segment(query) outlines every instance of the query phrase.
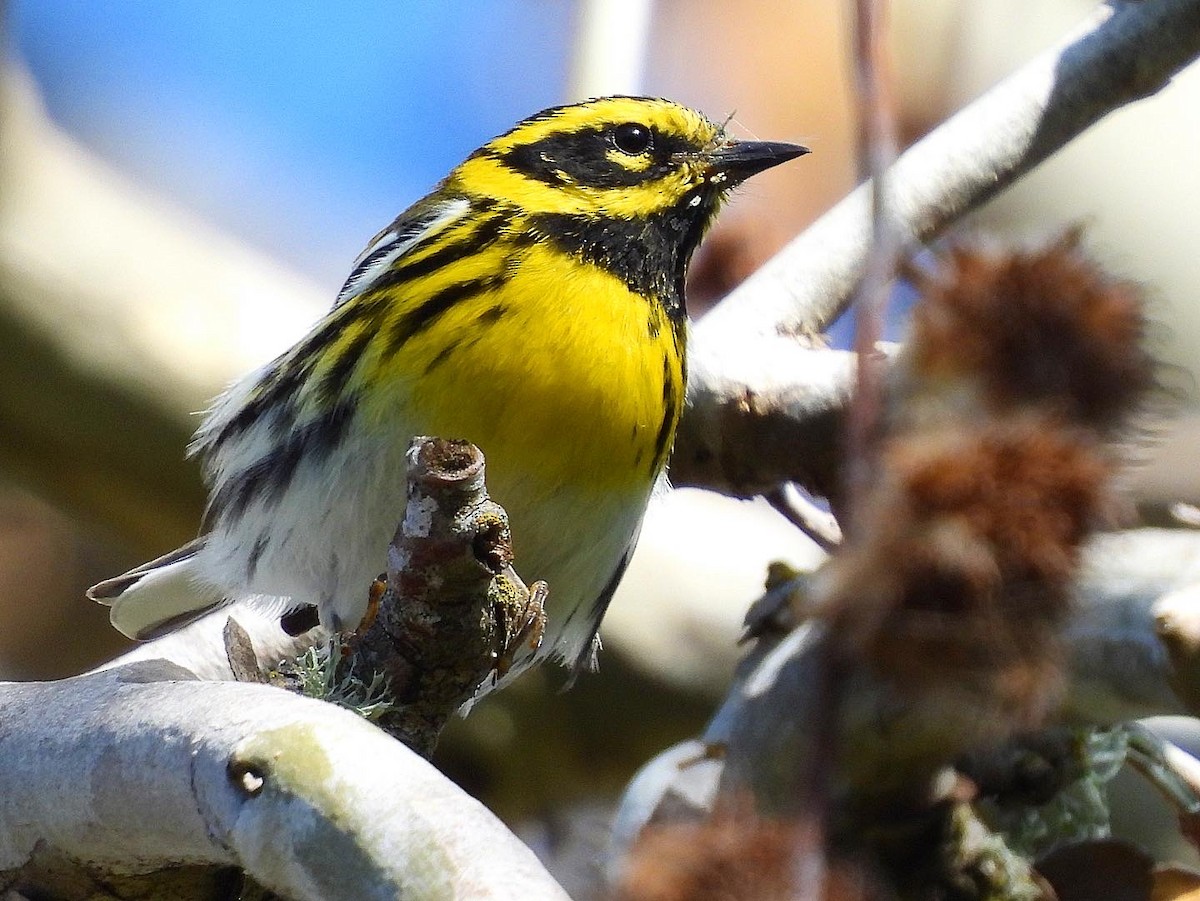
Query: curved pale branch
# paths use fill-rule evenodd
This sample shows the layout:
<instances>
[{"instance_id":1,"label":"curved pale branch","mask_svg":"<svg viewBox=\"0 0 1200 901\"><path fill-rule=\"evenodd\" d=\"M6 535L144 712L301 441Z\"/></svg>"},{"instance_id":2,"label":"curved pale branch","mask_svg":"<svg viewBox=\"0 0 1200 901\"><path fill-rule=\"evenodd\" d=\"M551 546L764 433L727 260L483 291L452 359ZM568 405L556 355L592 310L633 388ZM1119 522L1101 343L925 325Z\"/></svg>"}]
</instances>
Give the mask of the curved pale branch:
<instances>
[{"instance_id":1,"label":"curved pale branch","mask_svg":"<svg viewBox=\"0 0 1200 901\"><path fill-rule=\"evenodd\" d=\"M825 215L743 283L693 327L689 352L689 406L677 439L672 475L674 481L743 496L763 491L783 481L795 481L826 496L838 481L829 437L841 435L841 420L853 379L852 359L821 347L815 336L844 311L862 274L871 230L869 185L863 185ZM1031 62L906 151L888 172L891 210L906 242L927 240L984 203L1107 114L1132 101L1153 93L1200 54L1200 0L1113 0L1081 30ZM778 448L791 445L792 455L778 454Z\"/></svg>"},{"instance_id":2,"label":"curved pale branch","mask_svg":"<svg viewBox=\"0 0 1200 901\"><path fill-rule=\"evenodd\" d=\"M45 855L48 849L104 872L147 872L191 864L240 867L259 883L290 899L566 897L529 851L496 818L417 755L349 711L260 684L196 682L180 668L159 661L54 682L0 685L0 867L9 879L36 854Z\"/></svg>"},{"instance_id":3,"label":"curved pale branch","mask_svg":"<svg viewBox=\"0 0 1200 901\"><path fill-rule=\"evenodd\" d=\"M996 195L1096 122L1127 103L1152 95L1200 54L1200 0L1111 0L1081 30L1033 60L908 149L889 171L889 205L906 240L927 240ZM718 346L737 333L814 335L825 328L844 310L861 273L870 234L870 190L865 184L845 199L744 282L696 325L694 336L701 347Z\"/></svg>"}]
</instances>

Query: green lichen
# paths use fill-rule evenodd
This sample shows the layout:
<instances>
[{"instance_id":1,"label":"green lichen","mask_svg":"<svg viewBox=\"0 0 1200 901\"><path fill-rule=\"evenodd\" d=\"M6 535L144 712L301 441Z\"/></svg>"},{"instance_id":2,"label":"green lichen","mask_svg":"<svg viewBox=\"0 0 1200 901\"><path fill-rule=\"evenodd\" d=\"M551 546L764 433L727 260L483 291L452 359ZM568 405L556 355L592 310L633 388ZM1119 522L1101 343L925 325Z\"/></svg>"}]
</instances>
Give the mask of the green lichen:
<instances>
[{"instance_id":1,"label":"green lichen","mask_svg":"<svg viewBox=\"0 0 1200 901\"><path fill-rule=\"evenodd\" d=\"M338 674L344 655L341 641L335 635L325 642L310 648L297 658L281 662L271 674L271 679L300 694L338 705L354 712L371 722L376 722L382 717L399 709L391 690L390 680L377 671L368 684L349 671Z\"/></svg>"}]
</instances>

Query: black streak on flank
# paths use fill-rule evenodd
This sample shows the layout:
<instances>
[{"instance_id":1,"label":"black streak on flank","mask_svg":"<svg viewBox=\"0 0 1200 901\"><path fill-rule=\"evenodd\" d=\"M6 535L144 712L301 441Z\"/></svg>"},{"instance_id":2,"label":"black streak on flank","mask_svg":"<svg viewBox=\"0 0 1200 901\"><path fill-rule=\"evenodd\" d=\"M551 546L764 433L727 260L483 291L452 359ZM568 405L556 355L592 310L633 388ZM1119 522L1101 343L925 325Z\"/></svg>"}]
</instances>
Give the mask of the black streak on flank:
<instances>
[{"instance_id":1,"label":"black streak on flank","mask_svg":"<svg viewBox=\"0 0 1200 901\"><path fill-rule=\"evenodd\" d=\"M504 304L496 304L483 312L478 317L479 323L485 325L492 325L496 323L508 313L508 306Z\"/></svg>"},{"instance_id":2,"label":"black streak on flank","mask_svg":"<svg viewBox=\"0 0 1200 901\"><path fill-rule=\"evenodd\" d=\"M304 381L305 372L294 361L281 359L274 368L260 379L254 396L243 405L236 415L229 419L205 447L206 452L214 450L233 438L246 432L269 413L276 423L290 419L294 412L294 402Z\"/></svg>"},{"instance_id":3,"label":"black streak on flank","mask_svg":"<svg viewBox=\"0 0 1200 901\"><path fill-rule=\"evenodd\" d=\"M360 330L341 351L337 359L322 376L317 393L318 403L323 407L333 406L342 392L345 384L351 375L374 336L374 328L369 324Z\"/></svg>"},{"instance_id":4,"label":"black streak on flank","mask_svg":"<svg viewBox=\"0 0 1200 901\"><path fill-rule=\"evenodd\" d=\"M645 456L645 445L637 440L640 430L640 425L636 423L632 426L630 438L632 445L637 448L634 459L634 467L640 466Z\"/></svg>"},{"instance_id":5,"label":"black streak on flank","mask_svg":"<svg viewBox=\"0 0 1200 901\"><path fill-rule=\"evenodd\" d=\"M408 341L433 325L438 319L459 302L496 289L504 282L504 277L499 275L469 280L451 285L435 293L398 318L390 329L386 353L392 355L399 351Z\"/></svg>"},{"instance_id":6,"label":"black streak on flank","mask_svg":"<svg viewBox=\"0 0 1200 901\"><path fill-rule=\"evenodd\" d=\"M231 439L244 433L267 416L271 417L270 425L273 437L279 438L292 426L296 415L296 399L316 360L337 338L344 326L344 306L332 313L296 347L277 358L260 379L255 394L220 430L204 448L205 453L210 453Z\"/></svg>"},{"instance_id":7,"label":"black streak on flank","mask_svg":"<svg viewBox=\"0 0 1200 901\"><path fill-rule=\"evenodd\" d=\"M206 532L215 526L218 520L228 517L240 517L256 500L265 504L277 503L287 490L301 463L306 461L311 465L323 462L342 441L353 418L357 405L355 396L342 397L331 409L289 433L281 443L240 472L227 478L210 500L204 519L203 528Z\"/></svg>"},{"instance_id":8,"label":"black streak on flank","mask_svg":"<svg viewBox=\"0 0 1200 901\"><path fill-rule=\"evenodd\" d=\"M671 375L669 360L664 355L663 364L663 417L656 436L653 462L654 472L660 472L665 465L670 448L670 443L678 412L677 408L679 400L676 396L676 387Z\"/></svg>"},{"instance_id":9,"label":"black streak on flank","mask_svg":"<svg viewBox=\"0 0 1200 901\"><path fill-rule=\"evenodd\" d=\"M460 345L456 342L452 342L443 347L426 366L424 371L425 375L429 375L433 371L448 361Z\"/></svg>"},{"instance_id":10,"label":"black streak on flank","mask_svg":"<svg viewBox=\"0 0 1200 901\"><path fill-rule=\"evenodd\" d=\"M478 331L473 337L463 343L453 342L442 348L426 366L424 372L426 376L444 364L461 348L473 346L480 338ZM499 321L508 311L508 306L504 304L496 304L477 316L477 322L484 326L492 325Z\"/></svg>"},{"instance_id":11,"label":"black streak on flank","mask_svg":"<svg viewBox=\"0 0 1200 901\"><path fill-rule=\"evenodd\" d=\"M270 543L270 535L264 531L258 535L252 547L248 560L246 570L246 581L249 582L253 581L255 575L259 564L262 557Z\"/></svg>"},{"instance_id":12,"label":"black streak on flank","mask_svg":"<svg viewBox=\"0 0 1200 901\"><path fill-rule=\"evenodd\" d=\"M686 348L687 328L687 320L683 319L671 322L672 330L672 340L676 358L680 361L682 384L686 386L688 378L688 368Z\"/></svg>"}]
</instances>

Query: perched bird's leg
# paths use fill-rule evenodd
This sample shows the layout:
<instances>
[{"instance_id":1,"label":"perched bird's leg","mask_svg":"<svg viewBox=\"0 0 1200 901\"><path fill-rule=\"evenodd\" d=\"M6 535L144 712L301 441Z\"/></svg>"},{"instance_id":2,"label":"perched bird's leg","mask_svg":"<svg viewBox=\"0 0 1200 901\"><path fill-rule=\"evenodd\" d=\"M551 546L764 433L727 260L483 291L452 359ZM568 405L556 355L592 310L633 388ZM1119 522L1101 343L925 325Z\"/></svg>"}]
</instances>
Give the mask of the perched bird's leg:
<instances>
[{"instance_id":1,"label":"perched bird's leg","mask_svg":"<svg viewBox=\"0 0 1200 901\"><path fill-rule=\"evenodd\" d=\"M361 621L355 630L355 634L362 634L367 632L374 623L379 612L381 601L387 588L387 573L381 573L372 583L369 589L367 606L366 611Z\"/></svg>"},{"instance_id":2,"label":"perched bird's leg","mask_svg":"<svg viewBox=\"0 0 1200 901\"><path fill-rule=\"evenodd\" d=\"M477 447L464 441L414 438L407 456L408 504L388 551L389 572L371 584L366 613L356 632L335 636L333 654L316 684L331 686L332 692L321 697L371 710L372 721L427 757L447 721L495 671L502 677L512 666L530 663L539 644L546 620L543 605L548 592L543 581L528 589L512 567L512 539L506 512L488 496L484 480L484 457Z\"/></svg>"},{"instance_id":3,"label":"perched bird's leg","mask_svg":"<svg viewBox=\"0 0 1200 901\"><path fill-rule=\"evenodd\" d=\"M497 598L495 605L495 616L500 627L499 636L503 643L498 647L493 675L493 685L506 676L523 648L535 654L542 644L547 622L545 607L550 592L546 582L537 580L527 590L514 573L510 572L507 579L503 575L496 580ZM497 587L503 582L511 583L504 590ZM512 585L510 579L516 577L516 584Z\"/></svg>"}]
</instances>

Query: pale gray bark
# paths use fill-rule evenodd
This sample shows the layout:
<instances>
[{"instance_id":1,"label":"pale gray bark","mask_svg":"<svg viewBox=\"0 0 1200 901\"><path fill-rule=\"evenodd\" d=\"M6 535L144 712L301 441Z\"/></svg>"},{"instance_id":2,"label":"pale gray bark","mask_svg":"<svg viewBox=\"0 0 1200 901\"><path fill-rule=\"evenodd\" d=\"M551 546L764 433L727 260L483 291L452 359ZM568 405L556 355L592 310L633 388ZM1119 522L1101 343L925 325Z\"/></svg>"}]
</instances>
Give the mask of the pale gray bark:
<instances>
[{"instance_id":1,"label":"pale gray bark","mask_svg":"<svg viewBox=\"0 0 1200 901\"><path fill-rule=\"evenodd\" d=\"M432 765L350 711L263 685L195 681L188 672L165 662L147 662L52 683L3 684L0 695L0 870L11 873L48 848L100 871L144 873L189 864L239 866L262 885L292 899L445 898L566 898L532 853L487 810L443 777Z\"/></svg>"}]
</instances>

